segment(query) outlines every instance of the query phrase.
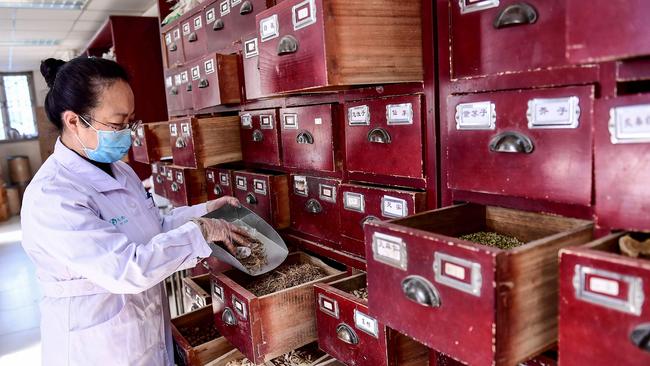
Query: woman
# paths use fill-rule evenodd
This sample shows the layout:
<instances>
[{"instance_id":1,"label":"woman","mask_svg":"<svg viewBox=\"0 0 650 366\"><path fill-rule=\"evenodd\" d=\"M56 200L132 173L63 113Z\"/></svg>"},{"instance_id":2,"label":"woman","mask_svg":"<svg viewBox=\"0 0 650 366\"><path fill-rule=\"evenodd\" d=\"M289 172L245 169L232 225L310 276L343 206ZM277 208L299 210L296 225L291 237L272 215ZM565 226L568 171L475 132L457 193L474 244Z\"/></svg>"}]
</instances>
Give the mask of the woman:
<instances>
[{"instance_id":1,"label":"woman","mask_svg":"<svg viewBox=\"0 0 650 366\"><path fill-rule=\"evenodd\" d=\"M210 256L211 250L207 242L222 241L234 253L234 243L246 243L246 231L222 220L195 219L226 204L239 205L233 197L223 198L200 205L175 209L163 218L132 169L121 161L130 147L130 133L140 122L134 120L134 98L125 70L115 62L96 58L77 58L69 62L51 59L42 62L41 71L50 89L44 102L48 117L61 132L53 154L42 166L25 192L22 211L23 247L36 265L43 291L41 331L44 365L174 365L167 294L162 281L176 271L194 267L201 259Z\"/></svg>"}]
</instances>

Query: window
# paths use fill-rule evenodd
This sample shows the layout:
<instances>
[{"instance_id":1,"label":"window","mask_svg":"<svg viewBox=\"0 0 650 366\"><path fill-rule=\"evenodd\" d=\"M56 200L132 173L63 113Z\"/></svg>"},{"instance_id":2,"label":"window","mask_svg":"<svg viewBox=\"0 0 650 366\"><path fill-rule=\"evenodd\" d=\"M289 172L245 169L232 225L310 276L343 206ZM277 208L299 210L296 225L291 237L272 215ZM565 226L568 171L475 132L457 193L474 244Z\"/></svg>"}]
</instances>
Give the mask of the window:
<instances>
[{"instance_id":1,"label":"window","mask_svg":"<svg viewBox=\"0 0 650 366\"><path fill-rule=\"evenodd\" d=\"M32 73L0 73L0 127L0 140L13 140L33 138L37 137L37 132L34 105L33 78Z\"/></svg>"}]
</instances>

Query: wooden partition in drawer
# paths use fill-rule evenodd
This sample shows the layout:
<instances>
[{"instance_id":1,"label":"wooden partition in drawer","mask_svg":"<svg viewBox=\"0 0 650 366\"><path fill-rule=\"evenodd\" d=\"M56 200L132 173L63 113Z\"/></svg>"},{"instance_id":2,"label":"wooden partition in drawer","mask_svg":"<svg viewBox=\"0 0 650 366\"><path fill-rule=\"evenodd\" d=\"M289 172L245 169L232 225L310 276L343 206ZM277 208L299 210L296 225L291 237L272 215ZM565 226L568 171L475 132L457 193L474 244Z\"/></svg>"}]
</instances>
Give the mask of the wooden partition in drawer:
<instances>
[{"instance_id":1,"label":"wooden partition in drawer","mask_svg":"<svg viewBox=\"0 0 650 366\"><path fill-rule=\"evenodd\" d=\"M549 348L557 341L558 252L561 248L588 242L592 237L593 224L588 221L476 204L461 204L386 222L372 221L365 225L369 302L370 313L391 328L410 336L430 347L472 365L513 365L531 358ZM463 240L457 237L480 231L489 231L515 237L526 244L509 250L504 250ZM435 324L436 332L431 332L431 324Z\"/></svg>"},{"instance_id":2,"label":"wooden partition in drawer","mask_svg":"<svg viewBox=\"0 0 650 366\"><path fill-rule=\"evenodd\" d=\"M250 360L257 364L263 363L294 349L317 340L313 284L333 281L342 277L344 273L329 266L319 260L304 253L298 252L290 254L284 264L274 271L281 271L286 265L309 263L318 266L326 272L327 276L317 280L260 297L249 292L246 288L255 278L236 270L213 274L213 307L215 324L221 333Z\"/></svg>"},{"instance_id":3,"label":"wooden partition in drawer","mask_svg":"<svg viewBox=\"0 0 650 366\"><path fill-rule=\"evenodd\" d=\"M148 164L172 157L172 154L169 135L169 123L165 121L163 122L157 122L145 123L139 126L136 131L132 131L132 147L134 160Z\"/></svg>"},{"instance_id":4,"label":"wooden partition in drawer","mask_svg":"<svg viewBox=\"0 0 650 366\"><path fill-rule=\"evenodd\" d=\"M233 350L233 346L221 335L214 339L196 346L192 346L183 330L189 329L203 331L208 327L213 326L212 310L212 306L206 306L194 311L182 315L171 320L171 326L174 343L175 352L184 366L202 366L212 361Z\"/></svg>"},{"instance_id":5,"label":"wooden partition in drawer","mask_svg":"<svg viewBox=\"0 0 650 366\"><path fill-rule=\"evenodd\" d=\"M242 160L239 126L239 119L235 116L230 117L186 118L169 121L169 134L173 157L175 165L191 168L204 168L212 165Z\"/></svg>"}]
</instances>

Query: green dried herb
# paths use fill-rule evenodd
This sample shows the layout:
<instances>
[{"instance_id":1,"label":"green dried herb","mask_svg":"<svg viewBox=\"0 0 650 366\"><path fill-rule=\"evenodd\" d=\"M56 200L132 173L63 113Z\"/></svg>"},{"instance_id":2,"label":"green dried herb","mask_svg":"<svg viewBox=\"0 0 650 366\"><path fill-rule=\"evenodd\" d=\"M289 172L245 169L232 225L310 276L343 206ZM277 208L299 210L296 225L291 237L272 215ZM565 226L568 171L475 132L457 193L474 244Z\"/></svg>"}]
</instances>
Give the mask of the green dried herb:
<instances>
[{"instance_id":1,"label":"green dried herb","mask_svg":"<svg viewBox=\"0 0 650 366\"><path fill-rule=\"evenodd\" d=\"M485 245L494 247L505 250L514 248L526 244L515 237L508 236L494 232L487 232L482 231L473 233L460 236L459 238L465 240Z\"/></svg>"}]
</instances>

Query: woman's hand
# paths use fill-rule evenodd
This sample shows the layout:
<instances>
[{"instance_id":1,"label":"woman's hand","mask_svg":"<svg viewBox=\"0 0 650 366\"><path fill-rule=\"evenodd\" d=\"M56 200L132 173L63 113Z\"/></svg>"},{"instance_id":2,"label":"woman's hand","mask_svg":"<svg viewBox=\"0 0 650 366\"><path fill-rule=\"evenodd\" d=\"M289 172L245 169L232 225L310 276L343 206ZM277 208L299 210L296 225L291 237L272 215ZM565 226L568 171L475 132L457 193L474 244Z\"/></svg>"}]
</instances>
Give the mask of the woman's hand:
<instances>
[{"instance_id":1,"label":"woman's hand","mask_svg":"<svg viewBox=\"0 0 650 366\"><path fill-rule=\"evenodd\" d=\"M253 240L246 231L246 230L227 221L221 219L201 218L198 218L191 220L195 223L200 226L204 237L207 242L221 242L225 247L234 257L238 254L236 248L241 246L248 247Z\"/></svg>"},{"instance_id":2,"label":"woman's hand","mask_svg":"<svg viewBox=\"0 0 650 366\"><path fill-rule=\"evenodd\" d=\"M240 207L241 205L238 199L234 197L230 196L224 196L215 200L209 201L208 201L206 205L208 213L216 210L219 209L227 204L236 207Z\"/></svg>"}]
</instances>

